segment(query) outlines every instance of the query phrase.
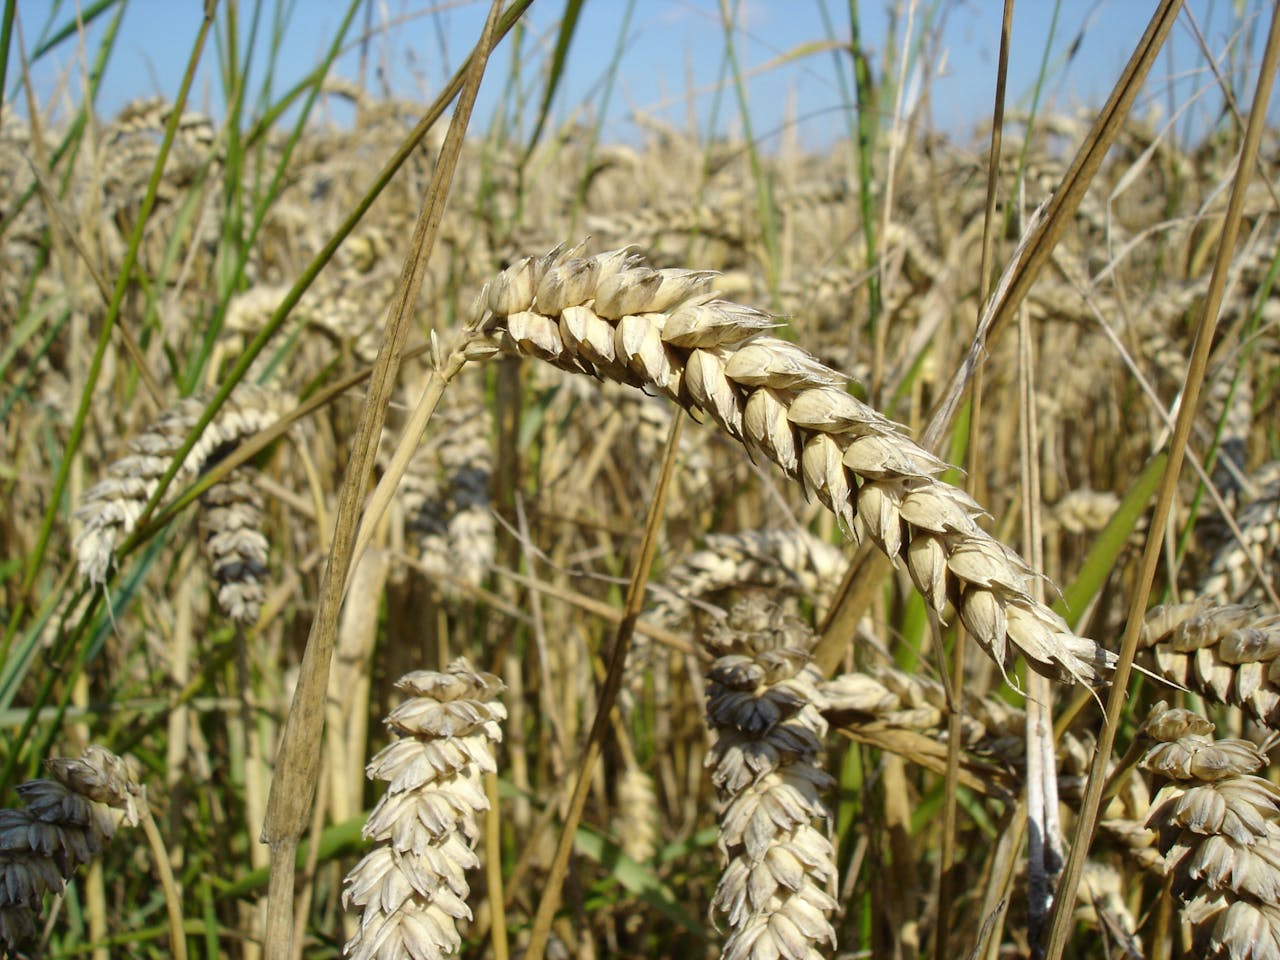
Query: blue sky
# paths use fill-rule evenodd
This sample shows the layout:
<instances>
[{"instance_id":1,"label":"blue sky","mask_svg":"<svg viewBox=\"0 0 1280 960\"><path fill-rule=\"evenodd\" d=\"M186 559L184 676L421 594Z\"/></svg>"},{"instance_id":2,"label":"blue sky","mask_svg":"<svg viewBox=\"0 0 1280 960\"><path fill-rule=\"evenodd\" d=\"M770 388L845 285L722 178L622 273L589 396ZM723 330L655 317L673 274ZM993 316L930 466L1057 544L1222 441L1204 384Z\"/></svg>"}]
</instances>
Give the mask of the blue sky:
<instances>
[{"instance_id":1,"label":"blue sky","mask_svg":"<svg viewBox=\"0 0 1280 960\"><path fill-rule=\"evenodd\" d=\"M622 42L616 85L604 116L606 140L636 139L633 117L640 112L687 128L692 115L705 135L718 101L717 130L739 133L742 118L732 88L722 83L725 31L718 0L636 0L625 32L626 0L587 0L555 114L558 120L600 112L602 82ZM848 84L849 59L831 49L849 36L848 0L725 0L737 19L734 41L746 84L753 133L766 142L794 117L794 131L803 145L819 148L847 131L841 78ZM931 126L966 140L990 114L1001 4L996 0L959 2L861 1L862 35L877 71L892 62L896 76L909 14L916 31L925 20L939 27L939 40L926 60L913 55L904 87L906 104L928 79ZM1057 7L1049 0L1020 0L1015 7L1010 102L1026 104L1048 43L1048 81L1042 98L1052 109L1071 110L1100 105L1140 35L1154 4L1148 0L1065 0ZM365 47L365 83L425 103L470 48L484 19L486 4L421 0L362 0L349 35L354 41L368 25L373 29ZM176 92L198 26L200 0L129 0L99 101L100 112L108 117L133 97ZM1137 113L1168 112L1203 90L1188 122L1200 127L1221 104L1191 25L1193 16L1211 50L1220 55L1241 25L1255 64L1266 27L1267 0L1232 3L1202 0L1188 3ZM296 0L283 37L273 89L281 92L316 65L346 13L350 0ZM86 65L111 14L41 58L32 68L38 100L54 106L76 100ZM518 59L525 117L532 116L564 3L559 0L535 0ZM76 16L74 0L26 0L19 7L27 47ZM476 111L482 124L501 101L514 64L510 40L494 54ZM212 39L192 99L195 106L218 116L224 99L214 66L221 43ZM359 43L338 62L337 73L357 80L362 60ZM264 2L261 54L278 6ZM244 0L238 6L243 35L255 5ZM254 90L263 83L265 58L259 55ZM887 9L900 15L892 34ZM9 103L17 70L11 58Z\"/></svg>"}]
</instances>

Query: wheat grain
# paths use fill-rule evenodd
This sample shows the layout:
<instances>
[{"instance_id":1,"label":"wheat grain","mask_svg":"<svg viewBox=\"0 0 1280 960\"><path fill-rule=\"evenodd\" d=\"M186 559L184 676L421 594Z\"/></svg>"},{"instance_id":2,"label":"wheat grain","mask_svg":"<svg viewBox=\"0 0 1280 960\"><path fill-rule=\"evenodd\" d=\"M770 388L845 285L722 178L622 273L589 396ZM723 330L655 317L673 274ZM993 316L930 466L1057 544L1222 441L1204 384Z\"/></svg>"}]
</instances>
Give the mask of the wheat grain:
<instances>
[{"instance_id":1,"label":"wheat grain","mask_svg":"<svg viewBox=\"0 0 1280 960\"><path fill-rule=\"evenodd\" d=\"M546 255L519 261L485 287L477 306L473 329L492 338L493 348L539 358L564 368L657 391L712 420L751 451L764 454L829 507L854 538L870 537L889 557L905 565L929 604L941 614L952 603L965 626L1003 670L1019 650L1036 670L1054 677L1095 681L1114 663L1114 655L1071 632L1064 621L1032 596L1029 587L1035 574L1019 557L976 525L982 510L963 492L938 479L947 465L909 440L894 424L844 391L844 378L796 345L764 333L775 324L769 314L708 295L706 272L648 269L625 249L586 258L559 248Z\"/></svg>"},{"instance_id":2,"label":"wheat grain","mask_svg":"<svg viewBox=\"0 0 1280 960\"><path fill-rule=\"evenodd\" d=\"M498 698L504 687L498 677L477 671L461 658L442 672L418 671L405 675L397 685L412 696L393 710L386 721L400 736L370 761L368 776L389 782L388 791L371 812L363 835L379 844L347 874L344 905L363 909L359 930L345 946L345 955L356 960L428 960L455 952L461 943L456 922L471 918L465 872L480 865L474 849L479 830L478 815L489 808L480 777L496 771L494 752L507 713Z\"/></svg>"}]
</instances>

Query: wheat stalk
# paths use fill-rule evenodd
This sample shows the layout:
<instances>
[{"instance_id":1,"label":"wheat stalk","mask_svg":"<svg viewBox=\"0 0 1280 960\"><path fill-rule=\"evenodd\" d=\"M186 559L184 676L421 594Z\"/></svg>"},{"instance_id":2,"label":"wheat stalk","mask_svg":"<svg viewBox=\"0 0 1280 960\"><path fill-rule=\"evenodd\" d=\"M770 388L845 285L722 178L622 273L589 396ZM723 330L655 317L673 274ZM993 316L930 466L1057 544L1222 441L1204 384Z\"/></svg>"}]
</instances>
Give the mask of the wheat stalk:
<instances>
[{"instance_id":1,"label":"wheat stalk","mask_svg":"<svg viewBox=\"0 0 1280 960\"><path fill-rule=\"evenodd\" d=\"M555 249L543 257L522 259L485 286L470 329L491 339L491 349L540 358L563 368L659 392L697 414L708 417L750 450L767 456L826 505L855 539L870 538L887 556L905 565L917 587L939 614L953 604L965 626L1004 671L1017 651L1038 671L1060 679L1096 680L1112 665L1115 656L1073 633L1063 620L1031 595L1033 572L1023 560L976 524L982 510L965 493L938 478L947 465L911 441L890 421L846 392L844 378L796 345L766 334L776 322L760 310L715 298L708 290L710 273L645 267L626 248L592 257L579 257L580 249Z\"/></svg>"}]
</instances>

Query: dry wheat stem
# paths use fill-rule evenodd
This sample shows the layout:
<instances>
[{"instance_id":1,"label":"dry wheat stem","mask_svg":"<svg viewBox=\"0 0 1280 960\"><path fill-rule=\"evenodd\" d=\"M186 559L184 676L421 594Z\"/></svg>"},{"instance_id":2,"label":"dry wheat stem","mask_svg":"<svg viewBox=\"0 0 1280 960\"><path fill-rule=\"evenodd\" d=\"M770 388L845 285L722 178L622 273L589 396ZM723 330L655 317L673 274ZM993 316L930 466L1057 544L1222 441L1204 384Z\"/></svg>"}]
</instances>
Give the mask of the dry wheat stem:
<instances>
[{"instance_id":1,"label":"dry wheat stem","mask_svg":"<svg viewBox=\"0 0 1280 960\"><path fill-rule=\"evenodd\" d=\"M396 494L399 485L425 432L427 425L439 402L446 387L463 368L468 360L468 350L474 338L465 333L446 356L441 356L439 350L432 348L433 364L422 394L401 434L393 456L362 513L352 555L351 570L357 565Z\"/></svg>"},{"instance_id":2,"label":"dry wheat stem","mask_svg":"<svg viewBox=\"0 0 1280 960\"><path fill-rule=\"evenodd\" d=\"M683 419L675 417L671 424L662 463L645 519L637 560L628 585L623 611L610 653L607 673L600 691L595 713L578 769L577 777L560 832L545 888L539 901L525 955L526 960L541 960L548 943L551 925L560 902L560 891L566 875L575 833L584 808L595 767L603 751L604 741L624 676L626 660L645 597L645 588L657 549L665 508L666 497L671 485Z\"/></svg>"},{"instance_id":3,"label":"dry wheat stem","mask_svg":"<svg viewBox=\"0 0 1280 960\"><path fill-rule=\"evenodd\" d=\"M455 110L413 231L413 238L397 284L352 449L352 458L343 480L319 604L306 645L298 686L285 723L261 838L272 847L268 897L267 944L269 960L278 960L292 953L292 927L294 851L306 824L320 765L319 738L338 615L352 563L361 494L370 474L391 391L401 362L411 309L420 292L425 268L437 235L475 99L496 34L501 4L494 0L467 66Z\"/></svg>"},{"instance_id":4,"label":"dry wheat stem","mask_svg":"<svg viewBox=\"0 0 1280 960\"><path fill-rule=\"evenodd\" d=\"M520 260L484 288L471 328L490 337L493 349L540 358L563 368L655 391L712 420L751 452L763 454L832 510L851 537L872 540L882 552L906 568L931 607L941 615L952 604L963 623L1004 670L1019 651L1036 670L1060 679L1098 680L1110 669L1114 656L1070 631L1064 620L1033 598L1029 586L1036 575L1020 558L977 526L982 509L961 491L938 479L947 465L909 440L894 424L847 393L844 378L795 345L766 334L776 322L760 310L713 298L705 271L647 269L627 248L591 257L579 256L580 250L558 248L545 256Z\"/></svg>"},{"instance_id":5,"label":"dry wheat stem","mask_svg":"<svg viewBox=\"0 0 1280 960\"><path fill-rule=\"evenodd\" d=\"M1258 154L1271 89L1280 56L1280 7L1274 8L1246 133L1240 149L1240 163L1233 184L1210 284L1199 318L1184 388L1184 399L1169 446L1168 463L1152 516L1118 662L1093 765L1090 772L1090 786L1082 804L1070 854L1062 876L1059 898L1052 917L1046 960L1060 960L1068 937L1069 917L1062 904L1074 900L1085 857L1096 825L1107 764L1112 750L1145 611L1160 554L1161 539L1171 511L1178 476L1191 431L1195 408L1222 304L1223 294L1244 207L1245 190ZM1180 2L1163 4L1176 10Z\"/></svg>"}]
</instances>

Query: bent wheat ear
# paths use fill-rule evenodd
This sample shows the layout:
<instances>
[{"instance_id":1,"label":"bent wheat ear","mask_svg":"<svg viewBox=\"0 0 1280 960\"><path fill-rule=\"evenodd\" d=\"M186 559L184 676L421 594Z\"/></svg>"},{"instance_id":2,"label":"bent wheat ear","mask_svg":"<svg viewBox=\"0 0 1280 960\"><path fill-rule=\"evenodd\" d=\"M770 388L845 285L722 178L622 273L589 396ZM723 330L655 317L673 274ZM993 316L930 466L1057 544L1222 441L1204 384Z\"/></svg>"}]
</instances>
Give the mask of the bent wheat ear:
<instances>
[{"instance_id":1,"label":"bent wheat ear","mask_svg":"<svg viewBox=\"0 0 1280 960\"><path fill-rule=\"evenodd\" d=\"M757 596L735 604L726 622L708 636L705 643L718 657L708 671L707 719L718 735L706 761L723 804L719 846L727 861L712 902L712 913L725 915L730 929L721 953L723 960L763 957L817 957L819 944L837 945L830 917L837 904L832 895L836 877L835 852L830 840L830 812L821 795L835 784L819 763L827 727L819 712L819 673L807 653L816 638L800 621L779 616L778 610Z\"/></svg>"},{"instance_id":2,"label":"bent wheat ear","mask_svg":"<svg viewBox=\"0 0 1280 960\"><path fill-rule=\"evenodd\" d=\"M1113 667L1115 655L1072 633L1065 621L1034 598L1028 589L1034 574L1018 557L976 525L982 510L964 493L938 479L946 464L911 441L892 422L845 394L845 378L797 346L764 333L777 322L763 311L711 297L707 273L646 267L626 249L589 258L556 250L540 258L528 258L509 267L482 292L471 329L490 338L496 348L663 394L695 414L709 418L754 453L762 453L829 507L854 539L868 538L910 573L916 585L936 611L953 605L967 628L1004 670L1015 652L1022 652L1034 669L1056 678L1094 681Z\"/></svg>"},{"instance_id":3,"label":"bent wheat ear","mask_svg":"<svg viewBox=\"0 0 1280 960\"><path fill-rule=\"evenodd\" d=\"M1267 763L1265 754L1246 740L1212 740L1213 725L1195 714L1158 704L1153 710L1146 729L1157 742L1143 755L1142 767L1170 781L1156 795L1146 826L1159 832L1159 846L1183 907L1183 916L1194 928L1200 957L1244 960L1280 957L1280 788L1254 774Z\"/></svg>"},{"instance_id":4,"label":"bent wheat ear","mask_svg":"<svg viewBox=\"0 0 1280 960\"><path fill-rule=\"evenodd\" d=\"M50 760L47 765L52 778L27 781L16 788L26 807L0 810L0 946L12 952L36 937L37 919L46 892L60 893L77 868L93 859L104 847L122 822L135 827L139 822L139 800L142 790L133 766L103 748L91 745L80 759L62 758Z\"/></svg>"},{"instance_id":5,"label":"bent wheat ear","mask_svg":"<svg viewBox=\"0 0 1280 960\"><path fill-rule=\"evenodd\" d=\"M854 739L867 740L884 731L903 730L918 731L943 744L947 736L950 709L943 684L917 672L906 672L889 665L877 665L860 672L843 673L820 685L824 701L822 712L833 729L849 733ZM966 691L959 729L963 748L981 758L992 758L1013 768L1025 768L1025 712L996 697L978 696ZM1065 730L1059 739L1058 749L1069 769L1086 769L1094 745Z\"/></svg>"},{"instance_id":6,"label":"bent wheat ear","mask_svg":"<svg viewBox=\"0 0 1280 960\"><path fill-rule=\"evenodd\" d=\"M453 954L461 944L456 921L471 918L465 872L480 865L473 848L479 831L477 816L489 807L480 777L495 771L494 746L502 737L500 723L507 715L498 698L505 687L496 676L474 670L464 659L454 660L444 672L417 671L404 676L397 685L412 696L393 710L386 722L401 735L369 762L368 777L389 782L388 791L369 815L363 834L379 844L347 874L343 905L363 909L359 931L345 946L345 955L360 960L395 957L428 960Z\"/></svg>"},{"instance_id":7,"label":"bent wheat ear","mask_svg":"<svg viewBox=\"0 0 1280 960\"><path fill-rule=\"evenodd\" d=\"M84 494L75 514L85 525L74 542L81 576L95 586L105 583L117 541L131 532L175 454L204 409L205 401L189 396L165 412L145 433L128 442L129 455L111 464L105 478ZM251 384L239 385L187 455L175 479L179 484L191 481L215 457L276 421L292 404L290 397L278 391Z\"/></svg>"}]
</instances>

